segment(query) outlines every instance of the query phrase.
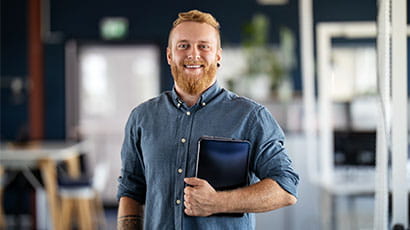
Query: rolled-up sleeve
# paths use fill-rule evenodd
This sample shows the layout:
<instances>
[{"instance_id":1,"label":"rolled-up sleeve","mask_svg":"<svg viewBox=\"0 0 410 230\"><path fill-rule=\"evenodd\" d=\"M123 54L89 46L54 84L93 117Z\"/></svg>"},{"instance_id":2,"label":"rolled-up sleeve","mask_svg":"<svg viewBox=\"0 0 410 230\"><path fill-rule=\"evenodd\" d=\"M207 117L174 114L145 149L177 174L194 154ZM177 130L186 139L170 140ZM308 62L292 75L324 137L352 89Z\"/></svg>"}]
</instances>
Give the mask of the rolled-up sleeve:
<instances>
[{"instance_id":1,"label":"rolled-up sleeve","mask_svg":"<svg viewBox=\"0 0 410 230\"><path fill-rule=\"evenodd\" d=\"M124 196L129 197L143 204L145 203L146 191L146 183L145 178L143 157L140 146L140 131L138 127L137 120L138 113L136 109L134 109L131 114L128 120L126 125L124 139L123 144L121 150L121 174L118 179L118 183L117 200Z\"/></svg>"},{"instance_id":2,"label":"rolled-up sleeve","mask_svg":"<svg viewBox=\"0 0 410 230\"><path fill-rule=\"evenodd\" d=\"M292 167L292 162L288 155L284 145L285 141L284 133L276 121L265 107L261 107L256 112L251 123L251 140L253 153L252 158L251 169L259 179L264 180L262 179L270 178L277 182L282 188L297 198L297 188L299 181L299 177Z\"/></svg>"}]
</instances>

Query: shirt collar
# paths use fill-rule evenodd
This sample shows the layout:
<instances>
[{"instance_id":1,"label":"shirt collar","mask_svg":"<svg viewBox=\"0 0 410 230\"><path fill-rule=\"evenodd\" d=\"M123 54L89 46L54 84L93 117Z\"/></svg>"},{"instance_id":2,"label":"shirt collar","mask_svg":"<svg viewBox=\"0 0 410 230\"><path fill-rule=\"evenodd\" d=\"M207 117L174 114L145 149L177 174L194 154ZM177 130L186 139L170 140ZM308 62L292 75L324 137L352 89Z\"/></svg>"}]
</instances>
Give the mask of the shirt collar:
<instances>
[{"instance_id":1,"label":"shirt collar","mask_svg":"<svg viewBox=\"0 0 410 230\"><path fill-rule=\"evenodd\" d=\"M219 94L222 89L216 81L212 86L207 89L200 97L197 103L198 104L204 106L210 102L215 96ZM172 97L175 104L178 108L185 104L182 100L178 95L174 86L172 90Z\"/></svg>"}]
</instances>

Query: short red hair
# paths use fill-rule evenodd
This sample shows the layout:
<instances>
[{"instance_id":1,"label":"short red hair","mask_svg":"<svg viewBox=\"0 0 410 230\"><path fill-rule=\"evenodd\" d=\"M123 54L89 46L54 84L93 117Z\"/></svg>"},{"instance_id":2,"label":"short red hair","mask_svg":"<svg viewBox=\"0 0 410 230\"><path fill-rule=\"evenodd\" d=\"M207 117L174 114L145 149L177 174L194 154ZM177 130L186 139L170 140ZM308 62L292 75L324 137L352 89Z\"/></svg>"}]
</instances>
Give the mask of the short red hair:
<instances>
[{"instance_id":1,"label":"short red hair","mask_svg":"<svg viewBox=\"0 0 410 230\"><path fill-rule=\"evenodd\" d=\"M217 40L219 49L221 47L220 34L220 25L219 23L211 14L199 11L200 10L191 10L187 12L182 12L178 14L178 18L173 22L173 26L171 29L169 34L168 47L170 47L171 43L170 39L173 29L180 24L184 22L192 22L205 23L213 27L217 32Z\"/></svg>"}]
</instances>

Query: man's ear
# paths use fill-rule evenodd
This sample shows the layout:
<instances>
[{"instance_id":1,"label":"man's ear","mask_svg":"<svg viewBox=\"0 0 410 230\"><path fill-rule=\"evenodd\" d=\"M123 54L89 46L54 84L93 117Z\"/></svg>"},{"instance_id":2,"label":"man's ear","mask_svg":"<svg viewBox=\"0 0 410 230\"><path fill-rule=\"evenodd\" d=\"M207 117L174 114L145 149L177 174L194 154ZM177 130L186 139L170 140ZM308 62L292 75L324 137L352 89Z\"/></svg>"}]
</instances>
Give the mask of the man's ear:
<instances>
[{"instance_id":1,"label":"man's ear","mask_svg":"<svg viewBox=\"0 0 410 230\"><path fill-rule=\"evenodd\" d=\"M216 60L219 64L221 62L222 58L222 48L219 48L217 51L216 58Z\"/></svg>"},{"instance_id":2,"label":"man's ear","mask_svg":"<svg viewBox=\"0 0 410 230\"><path fill-rule=\"evenodd\" d=\"M172 55L171 50L168 46L167 49L166 53L167 59L167 61L169 65L171 65Z\"/></svg>"}]
</instances>

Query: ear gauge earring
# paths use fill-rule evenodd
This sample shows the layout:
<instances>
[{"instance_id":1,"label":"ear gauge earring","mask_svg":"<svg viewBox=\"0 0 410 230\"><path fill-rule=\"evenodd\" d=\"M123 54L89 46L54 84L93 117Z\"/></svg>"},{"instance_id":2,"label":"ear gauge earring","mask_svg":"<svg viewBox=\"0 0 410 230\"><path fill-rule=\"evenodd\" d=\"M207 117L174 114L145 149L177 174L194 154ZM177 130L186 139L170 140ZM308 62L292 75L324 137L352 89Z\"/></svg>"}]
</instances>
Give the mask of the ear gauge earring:
<instances>
[{"instance_id":1,"label":"ear gauge earring","mask_svg":"<svg viewBox=\"0 0 410 230\"><path fill-rule=\"evenodd\" d=\"M219 62L218 61L217 66L219 68L221 66Z\"/></svg>"}]
</instances>

